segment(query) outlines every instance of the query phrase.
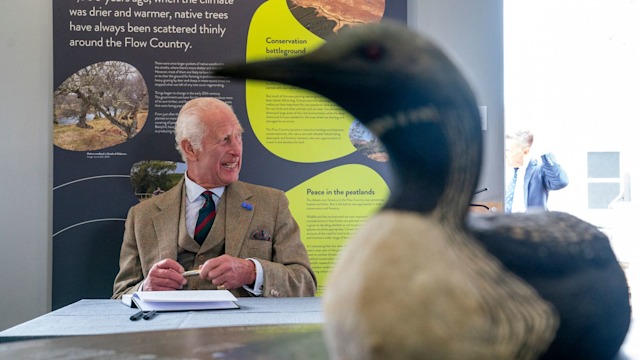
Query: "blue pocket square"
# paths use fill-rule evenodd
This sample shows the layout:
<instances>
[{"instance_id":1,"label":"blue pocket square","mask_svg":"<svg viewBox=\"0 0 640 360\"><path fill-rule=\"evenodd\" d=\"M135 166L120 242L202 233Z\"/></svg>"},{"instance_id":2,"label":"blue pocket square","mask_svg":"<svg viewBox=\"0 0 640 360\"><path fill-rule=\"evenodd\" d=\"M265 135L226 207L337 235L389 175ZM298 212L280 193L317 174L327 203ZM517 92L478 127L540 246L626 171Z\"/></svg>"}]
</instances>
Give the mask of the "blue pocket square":
<instances>
[{"instance_id":1,"label":"blue pocket square","mask_svg":"<svg viewBox=\"0 0 640 360\"><path fill-rule=\"evenodd\" d=\"M269 233L262 229L258 230L257 230L251 235L251 239L256 240L266 241L270 241L271 239L271 235L270 237Z\"/></svg>"}]
</instances>

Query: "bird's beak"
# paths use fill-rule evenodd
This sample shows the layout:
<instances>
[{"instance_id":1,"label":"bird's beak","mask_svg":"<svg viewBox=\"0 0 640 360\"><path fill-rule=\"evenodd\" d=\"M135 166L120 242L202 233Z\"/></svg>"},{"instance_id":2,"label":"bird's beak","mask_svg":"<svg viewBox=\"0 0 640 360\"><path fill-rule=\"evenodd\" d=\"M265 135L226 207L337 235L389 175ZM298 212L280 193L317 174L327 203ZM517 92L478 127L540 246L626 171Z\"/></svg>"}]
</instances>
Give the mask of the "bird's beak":
<instances>
[{"instance_id":1,"label":"bird's beak","mask_svg":"<svg viewBox=\"0 0 640 360\"><path fill-rule=\"evenodd\" d=\"M310 77L310 67L307 61L302 57L253 62L244 64L230 64L213 71L213 75L222 76L240 79L248 79L268 81L274 81L295 86L299 86L304 82L308 88Z\"/></svg>"}]
</instances>

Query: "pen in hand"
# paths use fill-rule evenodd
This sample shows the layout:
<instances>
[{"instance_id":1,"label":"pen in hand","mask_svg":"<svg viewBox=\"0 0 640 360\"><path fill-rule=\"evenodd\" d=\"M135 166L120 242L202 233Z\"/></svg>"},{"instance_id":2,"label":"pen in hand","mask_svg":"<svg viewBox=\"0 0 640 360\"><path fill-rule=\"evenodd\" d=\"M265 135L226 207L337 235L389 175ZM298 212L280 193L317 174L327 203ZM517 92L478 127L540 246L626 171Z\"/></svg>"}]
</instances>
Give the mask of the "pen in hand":
<instances>
[{"instance_id":1,"label":"pen in hand","mask_svg":"<svg viewBox=\"0 0 640 360\"><path fill-rule=\"evenodd\" d=\"M193 276L198 276L200 273L200 269L196 269L198 270L194 270L186 271L180 274L184 277Z\"/></svg>"}]
</instances>

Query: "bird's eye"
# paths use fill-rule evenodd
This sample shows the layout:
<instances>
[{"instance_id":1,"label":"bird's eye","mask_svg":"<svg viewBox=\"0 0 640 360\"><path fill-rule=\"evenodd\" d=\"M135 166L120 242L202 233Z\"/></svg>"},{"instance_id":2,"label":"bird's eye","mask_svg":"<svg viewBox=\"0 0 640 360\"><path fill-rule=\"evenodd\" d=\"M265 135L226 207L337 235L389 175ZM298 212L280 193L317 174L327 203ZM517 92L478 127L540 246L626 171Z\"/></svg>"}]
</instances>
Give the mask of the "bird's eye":
<instances>
[{"instance_id":1,"label":"bird's eye","mask_svg":"<svg viewBox=\"0 0 640 360\"><path fill-rule=\"evenodd\" d=\"M382 59L385 55L385 51L384 47L378 44L370 44L361 48L361 52L364 57L369 60L373 61L377 61Z\"/></svg>"}]
</instances>

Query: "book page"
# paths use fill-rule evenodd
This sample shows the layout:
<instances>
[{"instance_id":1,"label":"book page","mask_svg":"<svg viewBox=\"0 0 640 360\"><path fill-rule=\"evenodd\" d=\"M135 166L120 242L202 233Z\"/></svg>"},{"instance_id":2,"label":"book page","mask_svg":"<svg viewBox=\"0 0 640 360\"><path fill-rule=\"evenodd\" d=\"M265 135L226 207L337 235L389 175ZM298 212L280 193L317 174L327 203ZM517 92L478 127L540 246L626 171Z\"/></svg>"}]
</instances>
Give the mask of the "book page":
<instances>
[{"instance_id":1,"label":"book page","mask_svg":"<svg viewBox=\"0 0 640 360\"><path fill-rule=\"evenodd\" d=\"M153 310L160 311L175 311L198 310L225 309L234 309L238 308L237 299L232 293L227 290L184 290L180 291L159 291L137 292L133 294L132 300L138 308L144 311L149 311Z\"/></svg>"}]
</instances>

